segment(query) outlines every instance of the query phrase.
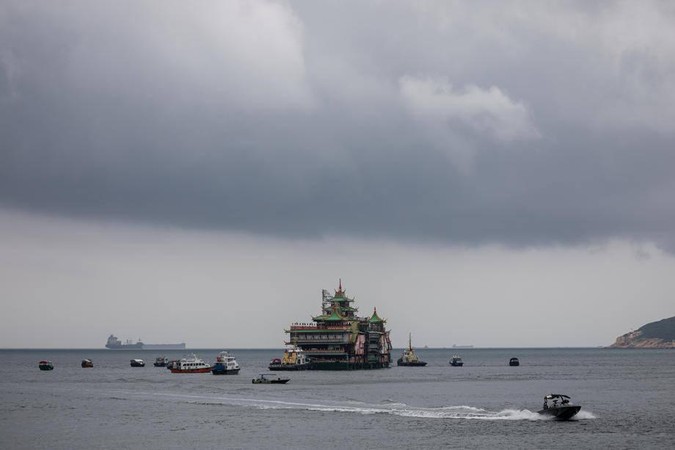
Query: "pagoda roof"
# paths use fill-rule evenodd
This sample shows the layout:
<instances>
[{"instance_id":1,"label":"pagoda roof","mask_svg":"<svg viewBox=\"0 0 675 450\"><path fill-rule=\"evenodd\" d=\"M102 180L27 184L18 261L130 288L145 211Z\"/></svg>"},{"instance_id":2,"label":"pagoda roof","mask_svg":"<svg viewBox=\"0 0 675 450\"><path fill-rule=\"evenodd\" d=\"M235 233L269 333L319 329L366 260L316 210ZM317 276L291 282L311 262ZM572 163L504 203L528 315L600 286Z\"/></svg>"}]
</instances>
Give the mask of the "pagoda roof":
<instances>
[{"instance_id":1,"label":"pagoda roof","mask_svg":"<svg viewBox=\"0 0 675 450\"><path fill-rule=\"evenodd\" d=\"M340 314L338 313L337 308L332 311L331 315L324 319L326 321L344 321L346 318Z\"/></svg>"},{"instance_id":2,"label":"pagoda roof","mask_svg":"<svg viewBox=\"0 0 675 450\"><path fill-rule=\"evenodd\" d=\"M379 317L376 311L376 309L375 307L372 315L369 320L369 322L374 323L383 323L386 321Z\"/></svg>"}]
</instances>

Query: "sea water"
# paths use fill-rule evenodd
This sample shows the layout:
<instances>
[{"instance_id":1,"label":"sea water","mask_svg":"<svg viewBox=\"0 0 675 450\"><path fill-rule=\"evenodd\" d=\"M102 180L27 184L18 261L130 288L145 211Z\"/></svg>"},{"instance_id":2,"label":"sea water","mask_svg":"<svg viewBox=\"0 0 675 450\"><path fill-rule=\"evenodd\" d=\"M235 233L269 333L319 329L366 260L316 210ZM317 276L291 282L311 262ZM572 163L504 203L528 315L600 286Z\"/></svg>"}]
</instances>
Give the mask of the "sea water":
<instances>
[{"instance_id":1,"label":"sea water","mask_svg":"<svg viewBox=\"0 0 675 450\"><path fill-rule=\"evenodd\" d=\"M250 380L266 369L269 360L281 356L282 350L194 349L194 353L212 363L220 350L232 351L242 368L238 375L176 374L152 365L156 356L179 358L187 351L43 350L0 350L0 449L45 449L302 448L342 449L361 448L675 448L675 350L540 349L417 349L418 355L429 364L425 367L394 367L382 370L341 372L284 372L292 379L287 385L253 385ZM547 393L565 393L583 408L574 421L560 422L537 415ZM38 360L52 360L54 371L39 371ZM129 364L130 358L144 358L147 367L133 369ZM460 354L465 367L450 367L451 355ZM83 358L93 359L93 369L79 367ZM521 366L508 367L510 357L519 357ZM394 350L392 357L397 359L402 350Z\"/></svg>"}]
</instances>

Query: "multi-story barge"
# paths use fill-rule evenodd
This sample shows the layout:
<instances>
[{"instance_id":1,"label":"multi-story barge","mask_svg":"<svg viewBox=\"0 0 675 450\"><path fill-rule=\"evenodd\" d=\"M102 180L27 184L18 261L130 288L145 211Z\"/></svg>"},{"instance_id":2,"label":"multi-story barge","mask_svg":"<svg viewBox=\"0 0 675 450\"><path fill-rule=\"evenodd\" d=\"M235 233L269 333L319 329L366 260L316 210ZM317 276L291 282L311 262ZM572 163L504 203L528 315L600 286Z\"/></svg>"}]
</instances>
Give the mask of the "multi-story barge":
<instances>
[{"instance_id":1,"label":"multi-story barge","mask_svg":"<svg viewBox=\"0 0 675 450\"><path fill-rule=\"evenodd\" d=\"M360 317L356 315L358 309L353 306L354 299L347 297L340 280L339 287L332 296L327 290L322 290L322 314L312 318L312 323L294 323L286 332L290 338L286 344L295 346L303 350L310 361L308 370L347 370L387 368L390 364L391 344L389 334L385 327L386 321L379 317L375 308L370 317Z\"/></svg>"}]
</instances>

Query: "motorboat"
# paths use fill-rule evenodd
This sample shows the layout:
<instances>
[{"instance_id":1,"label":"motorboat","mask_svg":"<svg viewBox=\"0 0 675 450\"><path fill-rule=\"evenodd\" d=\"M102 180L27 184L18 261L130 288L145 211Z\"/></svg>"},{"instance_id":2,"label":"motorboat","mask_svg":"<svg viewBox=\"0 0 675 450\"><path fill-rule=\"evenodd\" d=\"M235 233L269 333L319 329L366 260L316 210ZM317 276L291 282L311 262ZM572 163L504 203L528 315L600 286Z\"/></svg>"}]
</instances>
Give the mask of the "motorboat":
<instances>
[{"instance_id":1,"label":"motorboat","mask_svg":"<svg viewBox=\"0 0 675 450\"><path fill-rule=\"evenodd\" d=\"M542 415L551 416L557 420L568 420L576 415L582 407L578 405L571 405L569 396L562 394L549 394L544 397L543 409L537 412Z\"/></svg>"},{"instance_id":2,"label":"motorboat","mask_svg":"<svg viewBox=\"0 0 675 450\"><path fill-rule=\"evenodd\" d=\"M514 357L509 360L509 366L518 366L520 365L519 360L518 358Z\"/></svg>"},{"instance_id":3,"label":"motorboat","mask_svg":"<svg viewBox=\"0 0 675 450\"><path fill-rule=\"evenodd\" d=\"M427 363L419 359L411 345L411 334L409 334L409 345L407 349L405 349L403 354L397 361L397 366L418 367L422 367L427 365Z\"/></svg>"},{"instance_id":4,"label":"motorboat","mask_svg":"<svg viewBox=\"0 0 675 450\"><path fill-rule=\"evenodd\" d=\"M145 363L144 360L140 359L131 359L130 362L130 366L133 367L145 367Z\"/></svg>"},{"instance_id":5,"label":"motorboat","mask_svg":"<svg viewBox=\"0 0 675 450\"><path fill-rule=\"evenodd\" d=\"M462 358L458 355L453 355L449 363L451 366L458 367L462 367L464 363L463 364Z\"/></svg>"},{"instance_id":6,"label":"motorboat","mask_svg":"<svg viewBox=\"0 0 675 450\"><path fill-rule=\"evenodd\" d=\"M53 363L50 361L46 360L42 360L41 362L40 360L38 365L40 370L45 371L49 371L54 369Z\"/></svg>"},{"instance_id":7,"label":"motorboat","mask_svg":"<svg viewBox=\"0 0 675 450\"><path fill-rule=\"evenodd\" d=\"M260 373L257 378L252 379L252 384L287 384L290 380L289 378L285 378L277 377L275 379L276 374L270 374Z\"/></svg>"},{"instance_id":8,"label":"motorboat","mask_svg":"<svg viewBox=\"0 0 675 450\"><path fill-rule=\"evenodd\" d=\"M234 356L229 354L227 351L223 351L216 357L216 361L214 365L211 370L212 374L217 375L223 375L238 374L240 370L240 367L236 360Z\"/></svg>"},{"instance_id":9,"label":"motorboat","mask_svg":"<svg viewBox=\"0 0 675 450\"><path fill-rule=\"evenodd\" d=\"M90 359L84 359L83 361L82 359L81 366L83 368L93 368L93 361Z\"/></svg>"},{"instance_id":10,"label":"motorboat","mask_svg":"<svg viewBox=\"0 0 675 450\"><path fill-rule=\"evenodd\" d=\"M154 364L153 362L154 367L166 367L168 363L168 358L164 356L161 356L156 358Z\"/></svg>"},{"instance_id":11,"label":"motorboat","mask_svg":"<svg viewBox=\"0 0 675 450\"><path fill-rule=\"evenodd\" d=\"M285 349L284 354L282 358L274 358L268 366L269 370L292 371L307 370L310 366L310 360L302 349L294 345L292 345Z\"/></svg>"},{"instance_id":12,"label":"motorboat","mask_svg":"<svg viewBox=\"0 0 675 450\"><path fill-rule=\"evenodd\" d=\"M211 372L212 366L200 358L193 354L193 355L181 359L170 369L171 373L206 373Z\"/></svg>"}]
</instances>

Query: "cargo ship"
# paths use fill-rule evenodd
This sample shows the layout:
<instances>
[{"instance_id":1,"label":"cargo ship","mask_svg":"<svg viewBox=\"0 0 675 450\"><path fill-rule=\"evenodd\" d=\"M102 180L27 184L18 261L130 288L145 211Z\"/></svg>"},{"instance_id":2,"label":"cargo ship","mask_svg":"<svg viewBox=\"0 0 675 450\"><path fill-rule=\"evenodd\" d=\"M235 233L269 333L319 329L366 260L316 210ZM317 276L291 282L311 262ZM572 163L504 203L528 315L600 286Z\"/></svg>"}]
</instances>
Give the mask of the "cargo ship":
<instances>
[{"instance_id":1,"label":"cargo ship","mask_svg":"<svg viewBox=\"0 0 675 450\"><path fill-rule=\"evenodd\" d=\"M144 344L140 339L135 343L130 340L123 342L115 336L111 334L108 338L105 347L112 350L182 350L186 348L185 343L171 344Z\"/></svg>"},{"instance_id":2,"label":"cargo ship","mask_svg":"<svg viewBox=\"0 0 675 450\"><path fill-rule=\"evenodd\" d=\"M312 323L293 323L286 332L289 336L289 341L285 344L294 346L302 350L309 360L308 370L351 370L389 368L390 364L391 343L389 333L385 326L387 322L379 316L375 307L371 316L361 318L356 314L358 309L353 306L354 299L347 296L340 279L338 288L332 296L327 290L322 290L321 314L312 318Z\"/></svg>"}]
</instances>

